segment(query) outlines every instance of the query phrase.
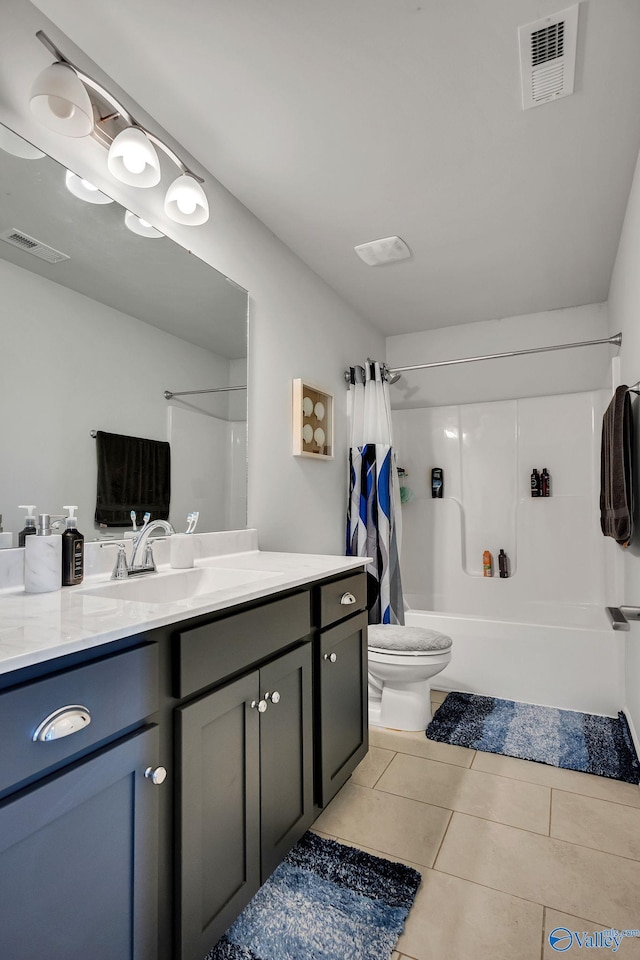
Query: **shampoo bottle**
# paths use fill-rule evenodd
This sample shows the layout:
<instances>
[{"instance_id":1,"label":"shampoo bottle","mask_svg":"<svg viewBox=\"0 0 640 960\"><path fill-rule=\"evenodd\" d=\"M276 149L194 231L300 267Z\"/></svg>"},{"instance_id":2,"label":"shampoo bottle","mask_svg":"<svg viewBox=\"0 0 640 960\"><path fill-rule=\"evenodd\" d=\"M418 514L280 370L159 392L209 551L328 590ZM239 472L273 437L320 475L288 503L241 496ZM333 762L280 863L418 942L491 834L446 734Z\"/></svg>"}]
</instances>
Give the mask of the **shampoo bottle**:
<instances>
[{"instance_id":1,"label":"shampoo bottle","mask_svg":"<svg viewBox=\"0 0 640 960\"><path fill-rule=\"evenodd\" d=\"M25 541L25 591L29 593L43 593L61 589L62 567L62 555L61 536L52 532L50 514L41 514L38 518L36 536L28 536Z\"/></svg>"},{"instance_id":2,"label":"shampoo bottle","mask_svg":"<svg viewBox=\"0 0 640 960\"><path fill-rule=\"evenodd\" d=\"M506 554L503 548L501 548L498 555L499 577L502 578L509 578L508 565L508 559Z\"/></svg>"},{"instance_id":3,"label":"shampoo bottle","mask_svg":"<svg viewBox=\"0 0 640 960\"><path fill-rule=\"evenodd\" d=\"M65 521L66 527L65 531L62 535L62 586L70 586L82 583L84 571L84 537L77 529L76 505L65 505L64 509L69 511L69 515Z\"/></svg>"},{"instance_id":4,"label":"shampoo bottle","mask_svg":"<svg viewBox=\"0 0 640 960\"><path fill-rule=\"evenodd\" d=\"M442 468L432 468L431 475L431 494L432 498L443 498L443 472Z\"/></svg>"},{"instance_id":5,"label":"shampoo bottle","mask_svg":"<svg viewBox=\"0 0 640 960\"><path fill-rule=\"evenodd\" d=\"M531 475L531 497L539 497L541 494L541 479L538 470L534 468Z\"/></svg>"},{"instance_id":6,"label":"shampoo bottle","mask_svg":"<svg viewBox=\"0 0 640 960\"><path fill-rule=\"evenodd\" d=\"M18 546L24 548L26 537L32 535L36 535L36 528L35 505L19 505L19 509L23 509L27 511L24 528L18 533Z\"/></svg>"},{"instance_id":7,"label":"shampoo bottle","mask_svg":"<svg viewBox=\"0 0 640 960\"><path fill-rule=\"evenodd\" d=\"M483 554L483 577L492 577L493 575L492 556L489 550L485 550Z\"/></svg>"},{"instance_id":8,"label":"shampoo bottle","mask_svg":"<svg viewBox=\"0 0 640 960\"><path fill-rule=\"evenodd\" d=\"M543 497L550 497L550 475L546 467L542 469L541 478L541 486L540 495Z\"/></svg>"}]
</instances>

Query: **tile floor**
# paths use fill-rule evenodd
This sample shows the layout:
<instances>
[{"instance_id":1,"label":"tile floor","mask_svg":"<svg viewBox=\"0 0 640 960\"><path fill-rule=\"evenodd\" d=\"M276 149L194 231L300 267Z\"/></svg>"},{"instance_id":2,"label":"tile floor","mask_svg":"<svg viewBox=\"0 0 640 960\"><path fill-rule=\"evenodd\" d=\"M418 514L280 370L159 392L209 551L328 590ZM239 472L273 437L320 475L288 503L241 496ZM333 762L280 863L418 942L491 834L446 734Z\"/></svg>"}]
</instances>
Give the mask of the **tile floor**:
<instances>
[{"instance_id":1,"label":"tile floor","mask_svg":"<svg viewBox=\"0 0 640 960\"><path fill-rule=\"evenodd\" d=\"M371 729L369 755L313 826L317 833L414 866L424 878L392 960L549 960L562 956L640 960L640 939L624 938L616 953L604 947L585 949L575 943L563 954L550 947L547 934L557 926L588 933L609 928L640 929L640 787L525 761L428 741L424 734ZM433 690L434 710L447 695Z\"/></svg>"}]
</instances>

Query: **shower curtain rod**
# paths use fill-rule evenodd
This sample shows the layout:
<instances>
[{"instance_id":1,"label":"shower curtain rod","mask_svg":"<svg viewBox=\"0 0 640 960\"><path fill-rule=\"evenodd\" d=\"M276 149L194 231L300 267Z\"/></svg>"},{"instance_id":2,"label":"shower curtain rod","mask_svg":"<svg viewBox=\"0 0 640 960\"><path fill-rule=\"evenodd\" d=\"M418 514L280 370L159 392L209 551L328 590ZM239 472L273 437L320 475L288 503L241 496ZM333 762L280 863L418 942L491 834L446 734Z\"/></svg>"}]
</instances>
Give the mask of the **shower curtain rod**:
<instances>
[{"instance_id":1,"label":"shower curtain rod","mask_svg":"<svg viewBox=\"0 0 640 960\"><path fill-rule=\"evenodd\" d=\"M608 338L546 346L471 357L466 357L420 364L392 367L382 364L386 376L406 372L481 361L519 356L538 353L549 352L573 348L607 344L611 345L620 346L622 342L622 332ZM346 383L350 386L351 380L350 370L346 370L344 374Z\"/></svg>"},{"instance_id":2,"label":"shower curtain rod","mask_svg":"<svg viewBox=\"0 0 640 960\"><path fill-rule=\"evenodd\" d=\"M620 346L622 342L622 332L608 338L562 344L512 351L481 356L470 357L413 365L388 368L388 372L392 374L451 365L475 362L485 360L504 358L581 347L606 344Z\"/></svg>"},{"instance_id":3,"label":"shower curtain rod","mask_svg":"<svg viewBox=\"0 0 640 960\"><path fill-rule=\"evenodd\" d=\"M212 388L200 390L196 390L176 392L172 392L167 390L163 393L166 400L181 396L213 393L234 391L247 389L246 385L237 385L233 386L218 388Z\"/></svg>"}]
</instances>

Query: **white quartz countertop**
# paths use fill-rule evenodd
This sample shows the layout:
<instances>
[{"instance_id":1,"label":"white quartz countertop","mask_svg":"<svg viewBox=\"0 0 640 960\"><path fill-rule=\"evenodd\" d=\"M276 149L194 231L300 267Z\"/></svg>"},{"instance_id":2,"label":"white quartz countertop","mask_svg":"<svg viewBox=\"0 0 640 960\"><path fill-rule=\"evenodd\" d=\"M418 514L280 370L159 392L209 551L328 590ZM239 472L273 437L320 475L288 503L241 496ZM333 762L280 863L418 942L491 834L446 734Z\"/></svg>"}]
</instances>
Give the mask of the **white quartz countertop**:
<instances>
[{"instance_id":1,"label":"white quartz countertop","mask_svg":"<svg viewBox=\"0 0 640 960\"><path fill-rule=\"evenodd\" d=\"M22 587L0 591L0 673L5 673L48 660L87 649L150 629L233 607L244 602L267 597L310 582L355 570L367 563L367 559L307 554L274 553L251 550L244 552L199 558L195 566L221 571L221 584L225 579L224 570L247 571L247 581L233 586L223 586L208 593L174 601L150 603L96 595L86 592L111 582L106 575L86 577L82 585L44 594L27 594ZM148 577L173 575L167 564ZM253 575L260 575L259 579L248 579Z\"/></svg>"}]
</instances>

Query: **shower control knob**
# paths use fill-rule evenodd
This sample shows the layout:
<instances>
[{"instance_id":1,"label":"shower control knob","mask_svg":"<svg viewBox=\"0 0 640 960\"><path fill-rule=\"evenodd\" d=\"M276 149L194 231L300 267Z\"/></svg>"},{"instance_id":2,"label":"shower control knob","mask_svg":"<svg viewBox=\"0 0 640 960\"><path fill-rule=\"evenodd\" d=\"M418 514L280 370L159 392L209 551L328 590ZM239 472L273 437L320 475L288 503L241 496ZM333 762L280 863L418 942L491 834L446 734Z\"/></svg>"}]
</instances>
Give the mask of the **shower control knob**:
<instances>
[{"instance_id":1,"label":"shower control knob","mask_svg":"<svg viewBox=\"0 0 640 960\"><path fill-rule=\"evenodd\" d=\"M167 776L167 770L162 766L155 767L157 768L149 767L145 770L145 777L150 780L155 785L161 785L165 780Z\"/></svg>"},{"instance_id":2,"label":"shower control knob","mask_svg":"<svg viewBox=\"0 0 640 960\"><path fill-rule=\"evenodd\" d=\"M336 653L332 652L333 653L324 654L324 660L331 662L329 663L334 663L337 661L337 657Z\"/></svg>"},{"instance_id":3,"label":"shower control knob","mask_svg":"<svg viewBox=\"0 0 640 960\"><path fill-rule=\"evenodd\" d=\"M267 710L268 704L267 699L262 699L258 701L253 700L250 705L252 709L257 709L259 713L263 713Z\"/></svg>"}]
</instances>

